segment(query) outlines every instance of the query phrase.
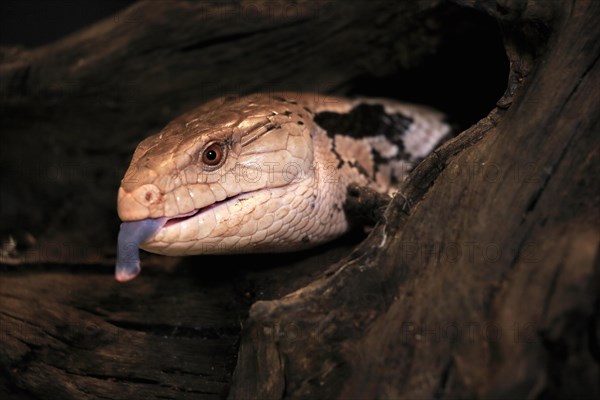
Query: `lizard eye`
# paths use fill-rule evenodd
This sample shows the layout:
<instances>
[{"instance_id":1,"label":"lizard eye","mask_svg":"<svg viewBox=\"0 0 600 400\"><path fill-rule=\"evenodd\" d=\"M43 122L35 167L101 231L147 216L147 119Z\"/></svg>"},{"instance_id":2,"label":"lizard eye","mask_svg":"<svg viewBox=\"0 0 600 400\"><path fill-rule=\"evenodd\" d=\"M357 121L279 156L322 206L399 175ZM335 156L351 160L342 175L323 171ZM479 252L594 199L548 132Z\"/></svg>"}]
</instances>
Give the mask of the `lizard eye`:
<instances>
[{"instance_id":1,"label":"lizard eye","mask_svg":"<svg viewBox=\"0 0 600 400\"><path fill-rule=\"evenodd\" d=\"M222 163L225 158L225 146L220 143L217 142L210 144L203 150L201 158L203 165L210 167L214 167L218 166Z\"/></svg>"}]
</instances>

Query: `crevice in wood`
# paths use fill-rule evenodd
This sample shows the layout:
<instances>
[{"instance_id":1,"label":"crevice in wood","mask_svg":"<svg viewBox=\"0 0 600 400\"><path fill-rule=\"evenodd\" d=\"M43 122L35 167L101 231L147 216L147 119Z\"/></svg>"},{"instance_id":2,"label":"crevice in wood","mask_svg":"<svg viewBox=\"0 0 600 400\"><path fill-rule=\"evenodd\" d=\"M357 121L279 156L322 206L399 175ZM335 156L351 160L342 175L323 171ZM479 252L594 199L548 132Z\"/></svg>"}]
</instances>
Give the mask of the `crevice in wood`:
<instances>
[{"instance_id":1,"label":"crevice in wood","mask_svg":"<svg viewBox=\"0 0 600 400\"><path fill-rule=\"evenodd\" d=\"M227 336L238 337L239 333L239 330L225 327L221 328L212 327L210 328L197 328L182 326L173 326L165 324L152 324L129 321L123 321L108 319L105 321L119 328L158 335L165 335L171 337L201 338L206 339L218 339Z\"/></svg>"}]
</instances>

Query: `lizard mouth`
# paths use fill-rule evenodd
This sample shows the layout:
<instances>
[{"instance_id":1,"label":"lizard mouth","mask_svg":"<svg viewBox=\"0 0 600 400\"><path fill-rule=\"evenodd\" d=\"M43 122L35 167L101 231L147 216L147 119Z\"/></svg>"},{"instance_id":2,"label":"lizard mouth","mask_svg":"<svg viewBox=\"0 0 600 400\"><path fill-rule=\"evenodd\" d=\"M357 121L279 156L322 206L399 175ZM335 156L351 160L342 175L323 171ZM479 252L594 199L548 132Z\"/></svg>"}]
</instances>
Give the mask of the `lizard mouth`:
<instances>
[{"instance_id":1,"label":"lizard mouth","mask_svg":"<svg viewBox=\"0 0 600 400\"><path fill-rule=\"evenodd\" d=\"M225 200L218 201L202 208L196 209L186 213L184 213L168 219L163 226L163 228L167 228L182 222L186 221L195 217L211 209L226 203L232 202L241 196L253 193L254 192L246 192L223 199Z\"/></svg>"},{"instance_id":2,"label":"lizard mouth","mask_svg":"<svg viewBox=\"0 0 600 400\"><path fill-rule=\"evenodd\" d=\"M209 205L209 206L199 209L192 210L191 212L185 213L172 218L168 219L163 226L165 228L176 224L187 220L192 218L204 210L205 210L213 206L214 205Z\"/></svg>"}]
</instances>

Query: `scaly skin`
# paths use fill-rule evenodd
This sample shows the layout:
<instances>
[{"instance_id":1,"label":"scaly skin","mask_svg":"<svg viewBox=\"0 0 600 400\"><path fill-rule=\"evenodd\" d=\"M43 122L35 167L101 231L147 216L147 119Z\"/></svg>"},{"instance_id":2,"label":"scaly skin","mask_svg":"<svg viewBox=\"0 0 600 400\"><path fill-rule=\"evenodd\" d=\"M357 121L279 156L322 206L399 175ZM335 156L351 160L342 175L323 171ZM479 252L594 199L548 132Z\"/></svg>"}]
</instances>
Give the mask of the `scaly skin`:
<instances>
[{"instance_id":1,"label":"scaly skin","mask_svg":"<svg viewBox=\"0 0 600 400\"><path fill-rule=\"evenodd\" d=\"M158 254L177 255L291 251L313 246L330 240L344 233L349 228L343 209L348 184L357 183L384 192L392 190L391 181L401 179L408 170L407 166L425 156L448 132L448 127L441 122L441 115L431 110L389 101L367 99L355 100L296 93L288 93L278 96L262 94L236 98L221 98L205 104L171 122L158 134L145 139L137 148L119 190L118 213L123 221L138 221L150 218L165 218L166 223L139 246L144 249ZM315 122L315 116L328 112L343 116L358 104L382 104L388 113L399 113L412 119L410 126L403 128L401 145L382 135L364 137L329 131ZM207 166L202 160L206 147L215 142L222 143L225 150L224 163L216 167ZM383 164L381 158L391 158Z\"/></svg>"}]
</instances>

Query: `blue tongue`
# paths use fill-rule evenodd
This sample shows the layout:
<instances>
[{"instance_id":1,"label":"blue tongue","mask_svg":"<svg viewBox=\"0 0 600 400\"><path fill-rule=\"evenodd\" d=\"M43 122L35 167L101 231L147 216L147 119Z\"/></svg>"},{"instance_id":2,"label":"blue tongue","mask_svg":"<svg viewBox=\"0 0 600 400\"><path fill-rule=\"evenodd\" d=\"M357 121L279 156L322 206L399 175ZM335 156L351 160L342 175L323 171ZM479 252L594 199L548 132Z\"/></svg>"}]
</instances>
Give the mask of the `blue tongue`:
<instances>
[{"instance_id":1,"label":"blue tongue","mask_svg":"<svg viewBox=\"0 0 600 400\"><path fill-rule=\"evenodd\" d=\"M139 244L143 242L150 237L165 224L166 218L153 219L149 218L142 220L122 223L119 230L115 277L117 281L122 282L128 281L136 277L141 272L139 253Z\"/></svg>"}]
</instances>

